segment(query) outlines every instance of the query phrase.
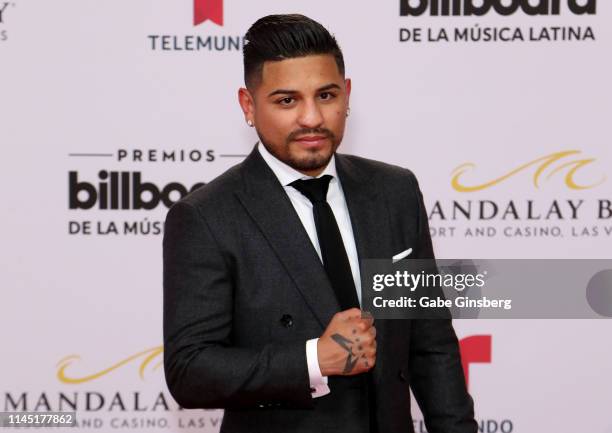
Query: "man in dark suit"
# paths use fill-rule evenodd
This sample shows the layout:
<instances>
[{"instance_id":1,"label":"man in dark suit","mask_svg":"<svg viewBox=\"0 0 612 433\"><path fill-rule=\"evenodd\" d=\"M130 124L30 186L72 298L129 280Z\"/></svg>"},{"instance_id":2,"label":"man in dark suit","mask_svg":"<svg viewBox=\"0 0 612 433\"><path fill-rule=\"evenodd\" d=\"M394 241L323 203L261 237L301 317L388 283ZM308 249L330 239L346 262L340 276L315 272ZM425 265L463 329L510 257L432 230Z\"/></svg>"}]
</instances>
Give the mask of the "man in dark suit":
<instances>
[{"instance_id":1,"label":"man in dark suit","mask_svg":"<svg viewBox=\"0 0 612 433\"><path fill-rule=\"evenodd\" d=\"M459 355L457 339L450 320L377 320L360 310L360 259L387 258L411 249L411 258L434 258L422 197L415 177L409 170L357 157L337 153L349 112L350 80L344 78L343 56L334 38L319 23L300 15L279 15L260 18L247 33L244 54L246 88L239 90L239 100L248 124L256 128L260 141L246 160L175 204L167 215L164 239L164 365L169 390L178 403L185 408L225 408L221 432L379 432L412 432L409 386L423 411L429 433L476 433L472 401L467 392Z\"/></svg>"}]
</instances>

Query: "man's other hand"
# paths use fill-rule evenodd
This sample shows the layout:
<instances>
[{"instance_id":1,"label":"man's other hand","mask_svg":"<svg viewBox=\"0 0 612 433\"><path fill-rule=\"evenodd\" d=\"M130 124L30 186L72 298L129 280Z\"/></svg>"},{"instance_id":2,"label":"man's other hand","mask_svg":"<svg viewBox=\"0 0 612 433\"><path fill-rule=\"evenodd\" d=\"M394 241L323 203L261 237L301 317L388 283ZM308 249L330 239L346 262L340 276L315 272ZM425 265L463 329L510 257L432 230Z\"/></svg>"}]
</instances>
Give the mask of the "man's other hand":
<instances>
[{"instance_id":1,"label":"man's other hand","mask_svg":"<svg viewBox=\"0 0 612 433\"><path fill-rule=\"evenodd\" d=\"M352 308L335 314L323 334L318 341L318 359L321 372L323 376L342 375L355 375L369 371L375 365L376 357L376 330L373 324L374 320L369 312L363 312L357 308Z\"/></svg>"}]
</instances>

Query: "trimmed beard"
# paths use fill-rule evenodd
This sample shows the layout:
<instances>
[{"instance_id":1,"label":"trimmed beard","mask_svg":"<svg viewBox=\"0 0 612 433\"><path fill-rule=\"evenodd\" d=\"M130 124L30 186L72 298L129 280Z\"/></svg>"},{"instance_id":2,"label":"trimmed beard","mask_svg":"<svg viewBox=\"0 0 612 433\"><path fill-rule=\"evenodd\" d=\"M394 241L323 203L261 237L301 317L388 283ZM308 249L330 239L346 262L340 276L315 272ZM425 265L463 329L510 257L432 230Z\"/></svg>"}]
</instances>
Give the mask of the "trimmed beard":
<instances>
[{"instance_id":1,"label":"trimmed beard","mask_svg":"<svg viewBox=\"0 0 612 433\"><path fill-rule=\"evenodd\" d=\"M316 151L312 151L312 153L304 158L295 158L290 154L286 156L278 153L275 148L269 145L264 136L257 130L260 141L268 151L279 160L296 170L302 172L323 169L328 165L332 157L340 144L337 140L335 135L330 131L326 129L314 129L312 130L305 130L297 131L289 135L285 142L285 146L288 148L293 140L300 135L324 133L327 138L331 141L332 145L331 151L329 155L321 155Z\"/></svg>"}]
</instances>

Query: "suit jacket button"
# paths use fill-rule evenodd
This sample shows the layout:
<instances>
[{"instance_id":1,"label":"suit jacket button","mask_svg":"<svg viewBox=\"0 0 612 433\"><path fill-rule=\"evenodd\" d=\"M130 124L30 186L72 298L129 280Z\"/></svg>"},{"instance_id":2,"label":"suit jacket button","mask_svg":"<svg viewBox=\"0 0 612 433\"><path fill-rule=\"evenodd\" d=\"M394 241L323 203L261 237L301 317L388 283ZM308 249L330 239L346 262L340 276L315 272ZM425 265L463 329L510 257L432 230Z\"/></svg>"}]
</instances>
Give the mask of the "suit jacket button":
<instances>
[{"instance_id":1,"label":"suit jacket button","mask_svg":"<svg viewBox=\"0 0 612 433\"><path fill-rule=\"evenodd\" d=\"M408 381L407 380L405 373L401 370L399 372L399 379L404 382Z\"/></svg>"},{"instance_id":2,"label":"suit jacket button","mask_svg":"<svg viewBox=\"0 0 612 433\"><path fill-rule=\"evenodd\" d=\"M292 327L293 325L293 319L291 315L286 314L282 316L280 320L282 325L287 328Z\"/></svg>"}]
</instances>

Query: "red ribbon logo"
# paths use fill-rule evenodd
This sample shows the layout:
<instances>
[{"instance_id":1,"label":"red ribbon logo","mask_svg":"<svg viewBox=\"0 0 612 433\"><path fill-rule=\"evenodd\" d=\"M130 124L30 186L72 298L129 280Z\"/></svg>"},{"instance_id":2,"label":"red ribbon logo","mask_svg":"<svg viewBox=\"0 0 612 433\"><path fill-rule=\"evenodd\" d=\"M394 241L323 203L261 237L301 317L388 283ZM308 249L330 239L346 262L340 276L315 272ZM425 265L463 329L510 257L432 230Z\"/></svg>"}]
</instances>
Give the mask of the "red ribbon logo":
<instances>
[{"instance_id":1,"label":"red ribbon logo","mask_svg":"<svg viewBox=\"0 0 612 433\"><path fill-rule=\"evenodd\" d=\"M469 368L471 363L492 363L492 335L475 335L464 338L460 341L460 350L463 368L467 386L469 387Z\"/></svg>"},{"instance_id":2,"label":"red ribbon logo","mask_svg":"<svg viewBox=\"0 0 612 433\"><path fill-rule=\"evenodd\" d=\"M221 26L223 25L223 0L194 0L194 26L196 26L208 20L209 20Z\"/></svg>"}]
</instances>

